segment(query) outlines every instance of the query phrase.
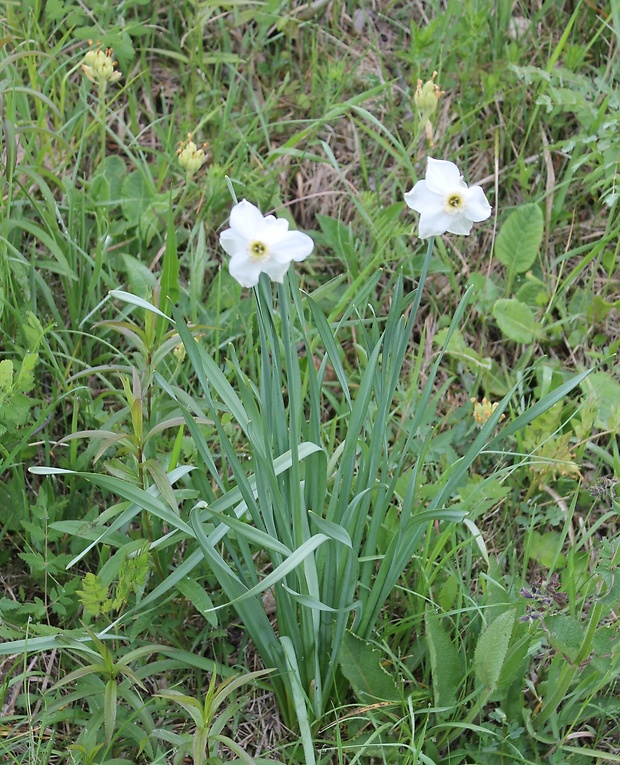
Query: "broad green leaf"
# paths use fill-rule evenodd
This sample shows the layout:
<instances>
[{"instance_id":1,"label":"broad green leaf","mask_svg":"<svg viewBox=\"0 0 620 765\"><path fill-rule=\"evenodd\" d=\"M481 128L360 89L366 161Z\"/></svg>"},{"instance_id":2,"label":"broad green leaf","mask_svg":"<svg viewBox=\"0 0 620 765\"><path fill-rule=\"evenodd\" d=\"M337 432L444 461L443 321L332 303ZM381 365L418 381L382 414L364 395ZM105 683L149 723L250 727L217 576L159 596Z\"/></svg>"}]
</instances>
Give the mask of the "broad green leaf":
<instances>
[{"instance_id":1,"label":"broad green leaf","mask_svg":"<svg viewBox=\"0 0 620 765\"><path fill-rule=\"evenodd\" d=\"M12 385L13 379L13 362L9 359L0 360L0 391L8 392Z\"/></svg>"},{"instance_id":2,"label":"broad green leaf","mask_svg":"<svg viewBox=\"0 0 620 765\"><path fill-rule=\"evenodd\" d=\"M584 634L582 626L575 618L565 614L559 613L545 618L545 625L548 631L549 639L553 647L572 661L576 660L584 640Z\"/></svg>"},{"instance_id":3,"label":"broad green leaf","mask_svg":"<svg viewBox=\"0 0 620 765\"><path fill-rule=\"evenodd\" d=\"M492 308L496 301L500 296L500 290L493 278L485 273L474 272L469 279L469 284L474 288L473 301L478 311L482 313L488 313Z\"/></svg>"},{"instance_id":4,"label":"broad green leaf","mask_svg":"<svg viewBox=\"0 0 620 765\"><path fill-rule=\"evenodd\" d=\"M156 278L147 265L128 253L122 253L121 256L123 264L123 269L126 274L130 286L133 292L142 295L146 295L148 290L154 288L156 283Z\"/></svg>"},{"instance_id":5,"label":"broad green leaf","mask_svg":"<svg viewBox=\"0 0 620 765\"><path fill-rule=\"evenodd\" d=\"M516 293L516 298L521 302L526 304L535 310L544 306L548 303L549 295L546 285L541 281L528 273L528 277Z\"/></svg>"},{"instance_id":6,"label":"broad green leaf","mask_svg":"<svg viewBox=\"0 0 620 765\"><path fill-rule=\"evenodd\" d=\"M104 205L108 203L110 198L110 186L106 177L101 174L95 175L90 184L89 193L90 198L98 205Z\"/></svg>"},{"instance_id":7,"label":"broad green leaf","mask_svg":"<svg viewBox=\"0 0 620 765\"><path fill-rule=\"evenodd\" d=\"M116 154L107 155L102 164L103 173L109 185L109 199L116 201L120 201L122 197L122 184L127 174L127 166L120 156Z\"/></svg>"},{"instance_id":8,"label":"broad green leaf","mask_svg":"<svg viewBox=\"0 0 620 765\"><path fill-rule=\"evenodd\" d=\"M484 593L484 601L485 617L489 623L495 620L497 616L506 611L510 605L510 601L508 593L503 584L503 574L496 558L490 555L488 569L488 573L483 573L482 578Z\"/></svg>"},{"instance_id":9,"label":"broad green leaf","mask_svg":"<svg viewBox=\"0 0 620 765\"><path fill-rule=\"evenodd\" d=\"M456 704L458 688L463 675L463 669L457 647L452 641L442 625L439 616L427 610L425 617L425 632L429 651L435 706L440 707L451 707Z\"/></svg>"},{"instance_id":10,"label":"broad green leaf","mask_svg":"<svg viewBox=\"0 0 620 765\"><path fill-rule=\"evenodd\" d=\"M514 641L509 650L498 680L498 695L502 692L506 692L509 688L519 677L522 678L526 670L528 663L526 660L531 643L531 639L525 627L522 623L520 627L524 632L518 640Z\"/></svg>"},{"instance_id":11,"label":"broad green leaf","mask_svg":"<svg viewBox=\"0 0 620 765\"><path fill-rule=\"evenodd\" d=\"M560 552L562 547L562 536L560 532L554 531L548 531L542 534L534 530L531 535L529 548L528 550L530 557L539 563L545 568L549 568L554 565L557 567L563 567L566 563L566 557Z\"/></svg>"},{"instance_id":12,"label":"broad green leaf","mask_svg":"<svg viewBox=\"0 0 620 765\"><path fill-rule=\"evenodd\" d=\"M121 202L123 213L128 222L134 225L138 224L142 215L150 206L155 198L156 194L154 189L147 181L142 173L135 171L126 176L122 184L121 197Z\"/></svg>"},{"instance_id":13,"label":"broad green leaf","mask_svg":"<svg viewBox=\"0 0 620 765\"><path fill-rule=\"evenodd\" d=\"M600 567L598 572L606 587L605 592L600 594L598 598L598 602L604 605L615 609L620 603L620 577L617 573L615 568Z\"/></svg>"},{"instance_id":14,"label":"broad green leaf","mask_svg":"<svg viewBox=\"0 0 620 765\"><path fill-rule=\"evenodd\" d=\"M447 345L446 340L449 330L447 327L438 331L433 339L433 344L440 347L445 347L446 351L448 355L458 359L470 369L476 372L482 369L490 370L492 365L491 359L487 357L483 358L472 348L468 346L462 334L458 329L453 332Z\"/></svg>"},{"instance_id":15,"label":"broad green leaf","mask_svg":"<svg viewBox=\"0 0 620 765\"><path fill-rule=\"evenodd\" d=\"M543 236L544 224L542 212L538 204L530 203L521 206L512 212L502 226L496 239L495 246L495 255L500 262L506 266L508 273L516 274L525 272L532 267L536 259Z\"/></svg>"},{"instance_id":16,"label":"broad green leaf","mask_svg":"<svg viewBox=\"0 0 620 765\"><path fill-rule=\"evenodd\" d=\"M591 659L591 663L601 675L613 669L620 670L618 660L620 657L620 625L604 624L598 627L593 637L592 645L594 653Z\"/></svg>"},{"instance_id":17,"label":"broad green leaf","mask_svg":"<svg viewBox=\"0 0 620 765\"><path fill-rule=\"evenodd\" d=\"M340 657L340 666L343 673L350 683L360 702L365 703L371 703L378 700L399 701L402 695L398 690L394 680L381 664L382 654L368 642L348 631L344 634Z\"/></svg>"},{"instance_id":18,"label":"broad green leaf","mask_svg":"<svg viewBox=\"0 0 620 765\"><path fill-rule=\"evenodd\" d=\"M443 611L446 612L450 610L455 604L458 594L460 581L455 574L451 573L441 586L437 595L437 601Z\"/></svg>"},{"instance_id":19,"label":"broad green leaf","mask_svg":"<svg viewBox=\"0 0 620 765\"><path fill-rule=\"evenodd\" d=\"M474 666L476 678L485 688L488 693L492 692L496 689L508 651L510 638L515 620L516 609L512 609L500 615L492 622L480 636L476 648L474 658Z\"/></svg>"},{"instance_id":20,"label":"broad green leaf","mask_svg":"<svg viewBox=\"0 0 620 765\"><path fill-rule=\"evenodd\" d=\"M596 402L596 408L595 425L599 428L616 432L620 429L620 387L620 383L604 370L593 373L581 383L582 390Z\"/></svg>"},{"instance_id":21,"label":"broad green leaf","mask_svg":"<svg viewBox=\"0 0 620 765\"><path fill-rule=\"evenodd\" d=\"M503 334L510 339L518 343L529 344L536 338L542 335L542 326L536 320L532 311L528 306L516 299L499 299L493 307L493 314Z\"/></svg>"},{"instance_id":22,"label":"broad green leaf","mask_svg":"<svg viewBox=\"0 0 620 765\"><path fill-rule=\"evenodd\" d=\"M151 243L153 237L163 232L163 227L162 222L167 214L169 214L169 201L167 196L163 194L157 194L148 207L140 216L138 223L138 229L142 238L147 245Z\"/></svg>"}]
</instances>

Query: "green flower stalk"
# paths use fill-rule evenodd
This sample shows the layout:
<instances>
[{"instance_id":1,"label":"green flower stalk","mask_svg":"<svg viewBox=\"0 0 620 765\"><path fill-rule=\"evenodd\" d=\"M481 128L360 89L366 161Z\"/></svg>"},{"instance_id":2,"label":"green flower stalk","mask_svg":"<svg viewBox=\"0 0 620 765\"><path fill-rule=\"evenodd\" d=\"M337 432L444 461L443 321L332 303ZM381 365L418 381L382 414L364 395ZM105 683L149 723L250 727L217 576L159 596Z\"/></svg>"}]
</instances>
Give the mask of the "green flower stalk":
<instances>
[{"instance_id":1,"label":"green flower stalk","mask_svg":"<svg viewBox=\"0 0 620 765\"><path fill-rule=\"evenodd\" d=\"M424 125L425 132L428 143L432 145L433 139L433 130L431 120L432 116L436 110L439 99L444 93L435 82L437 71L434 71L430 80L423 84L421 79L418 80L414 100L418 113L420 124Z\"/></svg>"},{"instance_id":2,"label":"green flower stalk","mask_svg":"<svg viewBox=\"0 0 620 765\"><path fill-rule=\"evenodd\" d=\"M106 131L105 104L105 91L108 83L117 82L123 76L116 68L117 63L113 58L113 52L110 47L102 51L100 41L93 50L93 41L89 40L90 49L85 55L81 65L84 75L92 82L96 83L98 87L98 112L101 135L101 162L105 157Z\"/></svg>"}]
</instances>

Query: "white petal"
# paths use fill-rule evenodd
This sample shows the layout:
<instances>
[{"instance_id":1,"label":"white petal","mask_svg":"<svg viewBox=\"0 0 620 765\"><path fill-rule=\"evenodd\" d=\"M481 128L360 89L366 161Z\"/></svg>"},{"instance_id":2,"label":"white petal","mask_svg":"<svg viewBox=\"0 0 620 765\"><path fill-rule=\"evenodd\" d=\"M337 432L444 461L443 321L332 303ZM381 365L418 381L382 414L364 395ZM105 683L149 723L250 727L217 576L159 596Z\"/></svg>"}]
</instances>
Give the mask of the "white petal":
<instances>
[{"instance_id":1,"label":"white petal","mask_svg":"<svg viewBox=\"0 0 620 765\"><path fill-rule=\"evenodd\" d=\"M297 231L290 231L283 237L270 245L270 253L273 260L279 263L288 263L292 260L299 262L303 260L310 255L314 247L314 241L305 233Z\"/></svg>"},{"instance_id":2,"label":"white petal","mask_svg":"<svg viewBox=\"0 0 620 765\"><path fill-rule=\"evenodd\" d=\"M473 225L472 221L465 217L465 213L461 215L448 216L450 219L450 225L446 228L447 232L459 235L469 235Z\"/></svg>"},{"instance_id":3,"label":"white petal","mask_svg":"<svg viewBox=\"0 0 620 765\"><path fill-rule=\"evenodd\" d=\"M264 220L264 225L261 232L261 241L265 243L271 251L274 245L289 235L288 226L288 221L285 219L277 219L273 216L267 216Z\"/></svg>"},{"instance_id":4,"label":"white petal","mask_svg":"<svg viewBox=\"0 0 620 765\"><path fill-rule=\"evenodd\" d=\"M473 186L468 189L466 196L466 207L465 214L469 220L476 222L484 221L490 217L492 209L481 187L477 186Z\"/></svg>"},{"instance_id":5,"label":"white petal","mask_svg":"<svg viewBox=\"0 0 620 765\"><path fill-rule=\"evenodd\" d=\"M443 195L452 189L466 186L462 180L460 172L458 168L454 163L448 161L432 159L430 156L427 161L427 169L425 178L428 188L432 191Z\"/></svg>"},{"instance_id":6,"label":"white petal","mask_svg":"<svg viewBox=\"0 0 620 765\"><path fill-rule=\"evenodd\" d=\"M455 216L449 214L442 208L435 208L431 211L428 210L420 215L419 228L419 238L425 238L436 235L440 235L449 230Z\"/></svg>"},{"instance_id":7,"label":"white petal","mask_svg":"<svg viewBox=\"0 0 620 765\"><path fill-rule=\"evenodd\" d=\"M268 215L264 217L264 222L270 226L282 231L287 231L289 227L288 220L283 218L279 219L272 215Z\"/></svg>"},{"instance_id":8,"label":"white petal","mask_svg":"<svg viewBox=\"0 0 620 765\"><path fill-rule=\"evenodd\" d=\"M263 269L261 263L244 256L237 256L230 259L229 264L229 271L232 277L240 283L242 287L248 288L255 286L258 282L260 274Z\"/></svg>"},{"instance_id":9,"label":"white petal","mask_svg":"<svg viewBox=\"0 0 620 765\"><path fill-rule=\"evenodd\" d=\"M417 182L413 188L403 196L408 206L421 214L426 213L433 214L444 208L444 197L429 190L426 180L422 180Z\"/></svg>"},{"instance_id":10,"label":"white petal","mask_svg":"<svg viewBox=\"0 0 620 765\"><path fill-rule=\"evenodd\" d=\"M220 233L220 244L227 254L231 256L240 255L244 254L246 252L247 244L246 240L230 228Z\"/></svg>"},{"instance_id":11,"label":"white petal","mask_svg":"<svg viewBox=\"0 0 620 765\"><path fill-rule=\"evenodd\" d=\"M267 274L272 281L282 283L290 264L290 260L286 262L279 262L273 259L271 259L261 264L262 271Z\"/></svg>"},{"instance_id":12,"label":"white petal","mask_svg":"<svg viewBox=\"0 0 620 765\"><path fill-rule=\"evenodd\" d=\"M231 211L230 218L230 228L237 234L247 240L261 239L261 233L265 224L265 220L262 214L258 208L245 199L234 206Z\"/></svg>"}]
</instances>

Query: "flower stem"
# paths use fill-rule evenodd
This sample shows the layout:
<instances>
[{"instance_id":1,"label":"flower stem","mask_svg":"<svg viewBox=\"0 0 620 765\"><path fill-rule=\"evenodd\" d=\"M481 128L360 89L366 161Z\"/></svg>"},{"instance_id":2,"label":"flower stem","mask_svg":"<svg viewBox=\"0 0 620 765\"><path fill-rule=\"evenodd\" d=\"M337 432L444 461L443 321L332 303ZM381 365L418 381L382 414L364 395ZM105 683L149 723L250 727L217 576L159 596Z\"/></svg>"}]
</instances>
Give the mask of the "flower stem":
<instances>
[{"instance_id":1,"label":"flower stem","mask_svg":"<svg viewBox=\"0 0 620 765\"><path fill-rule=\"evenodd\" d=\"M101 150L100 165L104 163L106 152L106 125L105 102L105 89L106 85L105 81L100 81L98 85L98 113L100 129Z\"/></svg>"}]
</instances>

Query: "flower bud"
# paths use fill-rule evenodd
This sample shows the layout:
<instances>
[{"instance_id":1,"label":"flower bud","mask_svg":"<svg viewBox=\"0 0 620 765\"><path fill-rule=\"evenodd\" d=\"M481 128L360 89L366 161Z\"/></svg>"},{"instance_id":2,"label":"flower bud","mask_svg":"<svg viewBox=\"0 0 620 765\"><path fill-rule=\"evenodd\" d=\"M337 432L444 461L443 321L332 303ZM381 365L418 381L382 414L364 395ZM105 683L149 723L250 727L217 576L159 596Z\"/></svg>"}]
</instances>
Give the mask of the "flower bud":
<instances>
[{"instance_id":1,"label":"flower bud","mask_svg":"<svg viewBox=\"0 0 620 765\"><path fill-rule=\"evenodd\" d=\"M437 74L435 70L430 80L423 84L422 80L418 80L416 91L414 95L414 100L418 113L419 118L424 127L427 140L429 144L433 144L433 131L432 124L430 119L436 110L439 99L444 93L434 81Z\"/></svg>"},{"instance_id":2,"label":"flower bud","mask_svg":"<svg viewBox=\"0 0 620 765\"><path fill-rule=\"evenodd\" d=\"M191 177L194 173L198 171L207 158L203 148L198 149L196 145L191 139L191 134L188 134L186 142L181 141L177 152L179 156L179 164L186 170L188 177Z\"/></svg>"},{"instance_id":3,"label":"flower bud","mask_svg":"<svg viewBox=\"0 0 620 765\"><path fill-rule=\"evenodd\" d=\"M434 81L438 73L435 71L430 80L423 84L422 80L418 80L416 91L414 95L414 101L419 113L420 119L426 121L429 119L436 110L439 99L444 93Z\"/></svg>"},{"instance_id":4,"label":"flower bud","mask_svg":"<svg viewBox=\"0 0 620 765\"><path fill-rule=\"evenodd\" d=\"M472 398L471 401L474 405L474 413L473 411L474 421L481 426L485 424L490 418L498 406L498 401L492 404L485 396L480 403L476 398ZM501 415L500 421L504 419L505 415Z\"/></svg>"},{"instance_id":5,"label":"flower bud","mask_svg":"<svg viewBox=\"0 0 620 765\"><path fill-rule=\"evenodd\" d=\"M116 82L122 77L121 73L115 70L116 62L113 58L113 52L110 47L104 51L100 48L100 42L95 50L92 48L92 40L89 42L91 47L84 57L82 64L82 68L86 77L93 82L105 85L108 82Z\"/></svg>"}]
</instances>

